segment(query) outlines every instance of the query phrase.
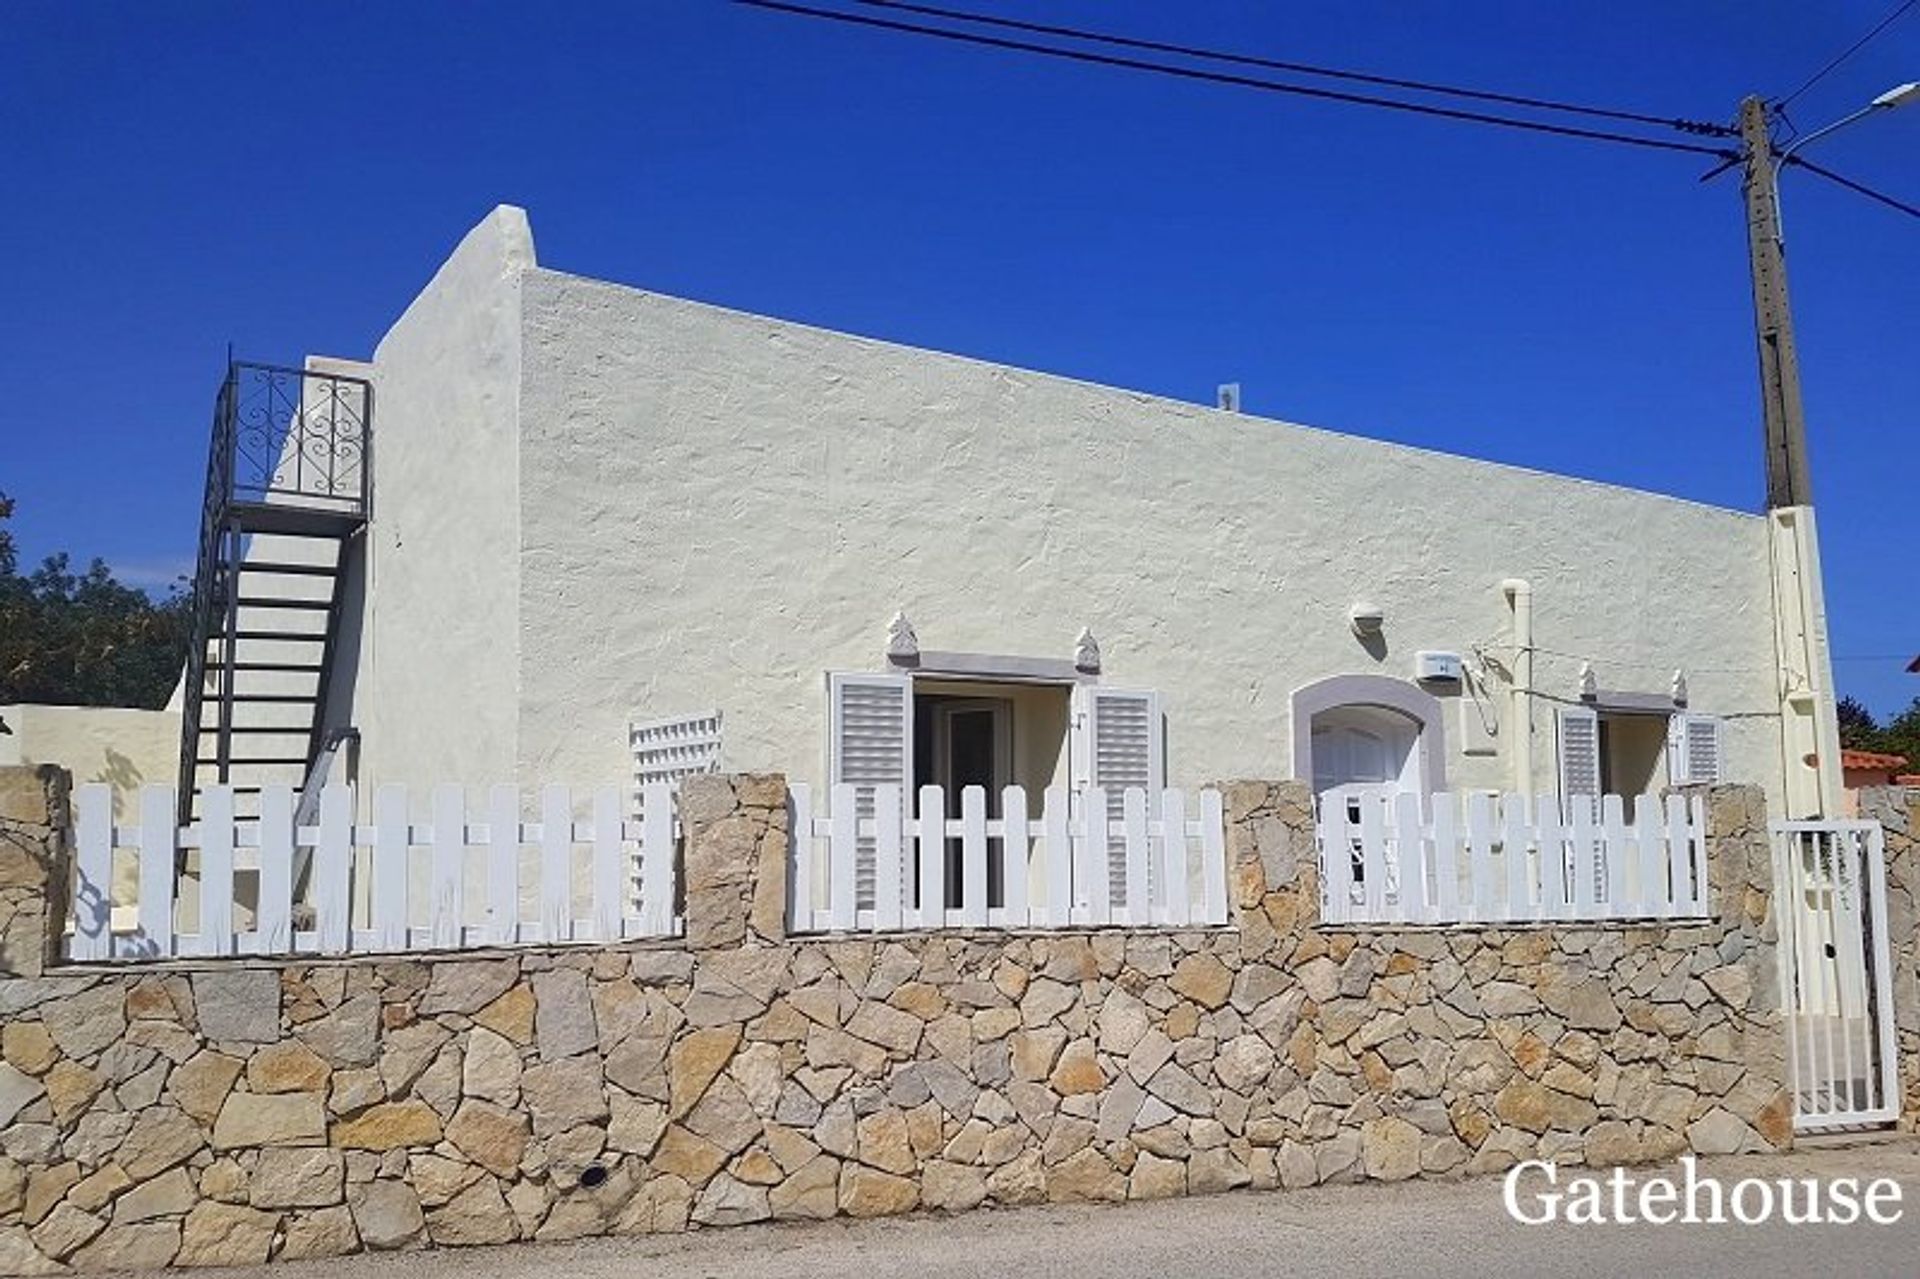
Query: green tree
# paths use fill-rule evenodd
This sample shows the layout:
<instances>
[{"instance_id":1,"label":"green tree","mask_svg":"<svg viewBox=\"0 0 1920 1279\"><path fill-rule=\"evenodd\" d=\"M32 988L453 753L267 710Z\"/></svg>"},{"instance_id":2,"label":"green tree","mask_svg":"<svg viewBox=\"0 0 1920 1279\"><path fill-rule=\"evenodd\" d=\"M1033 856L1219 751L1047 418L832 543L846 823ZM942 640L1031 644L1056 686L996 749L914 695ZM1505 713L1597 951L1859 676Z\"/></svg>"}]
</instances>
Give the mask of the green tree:
<instances>
[{"instance_id":1,"label":"green tree","mask_svg":"<svg viewBox=\"0 0 1920 1279\"><path fill-rule=\"evenodd\" d=\"M1920 772L1920 697L1916 697L1905 710L1892 718L1879 732L1877 749L1907 757L1911 771Z\"/></svg>"},{"instance_id":2,"label":"green tree","mask_svg":"<svg viewBox=\"0 0 1920 1279\"><path fill-rule=\"evenodd\" d=\"M105 562L95 558L84 571L75 572L66 553L50 556L31 574L19 572L16 543L4 522L13 516L14 502L0 493L0 702L159 708L165 704L183 669L191 631L190 597L177 587L157 602L142 591L117 582Z\"/></svg>"},{"instance_id":3,"label":"green tree","mask_svg":"<svg viewBox=\"0 0 1920 1279\"><path fill-rule=\"evenodd\" d=\"M1867 750L1879 749L1873 744L1879 740L1880 729L1869 709L1851 695L1840 698L1837 707L1838 731L1842 747L1850 749Z\"/></svg>"}]
</instances>

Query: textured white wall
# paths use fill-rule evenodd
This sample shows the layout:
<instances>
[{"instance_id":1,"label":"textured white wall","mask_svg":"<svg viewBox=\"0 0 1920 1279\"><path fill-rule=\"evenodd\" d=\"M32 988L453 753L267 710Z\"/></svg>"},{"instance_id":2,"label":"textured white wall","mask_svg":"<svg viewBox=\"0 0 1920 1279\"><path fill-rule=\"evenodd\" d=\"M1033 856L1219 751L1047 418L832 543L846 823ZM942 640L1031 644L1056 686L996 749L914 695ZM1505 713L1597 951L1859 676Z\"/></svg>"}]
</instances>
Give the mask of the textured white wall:
<instances>
[{"instance_id":1,"label":"textured white wall","mask_svg":"<svg viewBox=\"0 0 1920 1279\"><path fill-rule=\"evenodd\" d=\"M1410 676L1414 650L1507 642L1503 577L1532 580L1537 644L1577 656L1540 655L1537 686L1571 698L1582 656L1606 689L1664 692L1674 668L1687 669L1694 710L1729 715L1730 775L1778 788L1777 733L1773 710L1766 528L1761 519L1672 499L1243 416L824 331L537 269L522 281L519 771L524 780L624 778L626 719L720 705L727 715L724 767L823 776L825 669L881 670L886 621L904 609L926 648L1066 658L1083 624L1101 641L1108 684L1161 689L1169 717L1169 781L1289 773L1289 693L1306 682L1346 672ZM1446 697L1450 781L1457 787L1504 784L1504 759L1460 756L1460 706ZM1385 608L1386 653L1376 658L1352 637L1345 614L1362 597ZM1535 701L1538 783L1551 787L1555 757L1551 706ZM1496 684L1495 709L1508 733L1506 699Z\"/></svg>"},{"instance_id":2,"label":"textured white wall","mask_svg":"<svg viewBox=\"0 0 1920 1279\"><path fill-rule=\"evenodd\" d=\"M381 342L376 351L372 512L364 567L366 606L349 651L357 649L352 716L363 734L359 776L365 784L452 781L480 785L514 778L519 684L519 371L521 274L535 259L525 212L504 205L473 229Z\"/></svg>"}]
</instances>

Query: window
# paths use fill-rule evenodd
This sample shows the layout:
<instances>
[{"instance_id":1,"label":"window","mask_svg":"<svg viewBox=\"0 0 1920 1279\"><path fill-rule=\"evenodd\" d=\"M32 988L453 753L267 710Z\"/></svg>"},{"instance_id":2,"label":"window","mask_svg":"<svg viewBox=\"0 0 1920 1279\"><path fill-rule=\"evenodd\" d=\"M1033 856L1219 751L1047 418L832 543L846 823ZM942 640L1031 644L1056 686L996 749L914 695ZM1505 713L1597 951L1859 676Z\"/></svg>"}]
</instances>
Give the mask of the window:
<instances>
[{"instance_id":1,"label":"window","mask_svg":"<svg viewBox=\"0 0 1920 1279\"><path fill-rule=\"evenodd\" d=\"M1723 774L1722 721L1712 716L1668 713L1651 709L1610 707L1603 702L1599 706L1566 707L1559 712L1559 790L1563 798L1656 794L1663 786L1720 781Z\"/></svg>"},{"instance_id":2,"label":"window","mask_svg":"<svg viewBox=\"0 0 1920 1279\"><path fill-rule=\"evenodd\" d=\"M1026 788L1033 812L1048 786L1065 785L1077 793L1104 787L1109 815L1116 821L1123 817L1125 788L1144 787L1154 813L1165 781L1164 730L1158 693L1052 680L997 680L936 675L831 673L830 677L829 783L854 785L859 818L872 817L874 786L900 785L907 813L917 812L919 787L942 786L948 817L959 818L962 788L977 785L986 790L988 819L1001 816L1001 791L1012 783ZM855 901L863 908L872 905L874 840L863 836L858 845ZM1109 841L1109 887L1116 905L1125 902L1125 841L1117 836ZM948 843L945 901L959 906L963 887L957 839ZM1000 866L989 863L989 905L1003 902ZM917 901L918 865L902 864L902 889Z\"/></svg>"}]
</instances>

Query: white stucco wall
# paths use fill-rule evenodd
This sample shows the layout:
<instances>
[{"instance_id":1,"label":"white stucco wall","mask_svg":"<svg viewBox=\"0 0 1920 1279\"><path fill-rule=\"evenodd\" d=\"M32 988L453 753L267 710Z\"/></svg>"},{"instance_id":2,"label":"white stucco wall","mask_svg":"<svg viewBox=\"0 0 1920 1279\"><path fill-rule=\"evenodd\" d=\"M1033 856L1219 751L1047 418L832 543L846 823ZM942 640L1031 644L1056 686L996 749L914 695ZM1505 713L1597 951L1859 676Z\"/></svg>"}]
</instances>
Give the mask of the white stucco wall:
<instances>
[{"instance_id":1,"label":"white stucco wall","mask_svg":"<svg viewBox=\"0 0 1920 1279\"><path fill-rule=\"evenodd\" d=\"M364 559L349 580L348 616L359 614L360 628L346 637L342 650L353 655L351 720L363 733L358 775L362 784L460 782L476 786L514 778L520 645L518 461L521 273L534 262L534 247L524 211L503 205L469 233L376 349L372 511Z\"/></svg>"},{"instance_id":2,"label":"white stucco wall","mask_svg":"<svg viewBox=\"0 0 1920 1279\"><path fill-rule=\"evenodd\" d=\"M1572 698L1583 657L1604 689L1664 693L1675 668L1687 671L1693 710L1728 716L1729 775L1779 786L1773 699L1766 525L1759 518L1648 494L1294 426L820 330L534 268L522 277L518 771L523 780L621 780L628 717L723 707L727 769L778 769L816 781L824 774L825 669L880 670L887 619L904 609L926 648L1066 658L1082 625L1101 641L1107 684L1160 689L1167 709L1170 782L1290 772L1289 696L1298 685L1341 673L1411 674L1415 649L1510 651L1502 578L1527 578L1535 590L1536 686ZM1444 696L1452 786L1502 786L1509 777L1503 756L1461 756L1460 706ZM1349 631L1347 609L1363 597L1385 609L1385 652L1369 653ZM1534 701L1537 784L1553 787L1555 748L1551 703ZM451 669L425 610L414 609L422 658ZM512 571L463 544L461 564ZM1503 685L1492 703L1510 742Z\"/></svg>"}]
</instances>

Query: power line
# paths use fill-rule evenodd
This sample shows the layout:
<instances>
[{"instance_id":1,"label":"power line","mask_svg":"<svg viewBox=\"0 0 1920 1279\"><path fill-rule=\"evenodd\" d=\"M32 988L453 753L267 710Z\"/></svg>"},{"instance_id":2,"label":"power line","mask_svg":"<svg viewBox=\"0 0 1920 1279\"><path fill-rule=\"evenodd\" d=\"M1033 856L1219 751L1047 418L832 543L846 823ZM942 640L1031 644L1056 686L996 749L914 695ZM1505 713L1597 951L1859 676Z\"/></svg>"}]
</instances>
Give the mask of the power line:
<instances>
[{"instance_id":1,"label":"power line","mask_svg":"<svg viewBox=\"0 0 1920 1279\"><path fill-rule=\"evenodd\" d=\"M1258 56L1234 53L956 10L899 0L854 0L862 5L981 25L1218 62L1417 91L1428 93L1666 127L1697 135L1737 136L1739 130L1723 125L1559 101L1325 67Z\"/></svg>"},{"instance_id":2,"label":"power line","mask_svg":"<svg viewBox=\"0 0 1920 1279\"><path fill-rule=\"evenodd\" d=\"M1797 155L1787 157L1787 163L1803 168L1838 185L1910 216L1920 218L1920 207L1909 204L1853 181Z\"/></svg>"},{"instance_id":3,"label":"power line","mask_svg":"<svg viewBox=\"0 0 1920 1279\"><path fill-rule=\"evenodd\" d=\"M1773 103L1775 111L1783 111L1785 107L1856 53L1916 5L1920 0L1903 0L1891 12L1857 41L1827 63L1791 93Z\"/></svg>"},{"instance_id":4,"label":"power line","mask_svg":"<svg viewBox=\"0 0 1920 1279\"><path fill-rule=\"evenodd\" d=\"M1581 139L1613 142L1642 148L1726 158L1735 154L1724 148L1528 120L1454 108L1448 108L1135 59L808 6L783 0L734 0L749 7L999 49L1025 52L1078 62L1159 73L1181 78L1358 105L1372 106L1408 113Z\"/></svg>"}]
</instances>

